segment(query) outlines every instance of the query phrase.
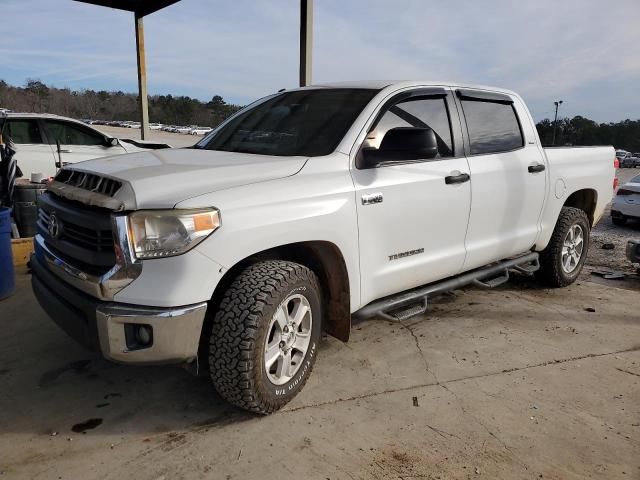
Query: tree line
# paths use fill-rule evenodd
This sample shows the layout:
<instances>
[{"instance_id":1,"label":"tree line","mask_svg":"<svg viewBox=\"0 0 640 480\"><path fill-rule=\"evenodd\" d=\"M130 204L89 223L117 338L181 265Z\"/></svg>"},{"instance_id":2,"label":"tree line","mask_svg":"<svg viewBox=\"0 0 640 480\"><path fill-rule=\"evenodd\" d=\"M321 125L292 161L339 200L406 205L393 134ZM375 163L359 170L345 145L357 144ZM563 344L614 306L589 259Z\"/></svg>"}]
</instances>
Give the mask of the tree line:
<instances>
[{"instance_id":1,"label":"tree line","mask_svg":"<svg viewBox=\"0 0 640 480\"><path fill-rule=\"evenodd\" d=\"M556 130L555 146L571 145L576 146L611 145L632 152L640 152L640 120L626 120L615 123L599 123L581 116L558 119ZM536 124L541 141L544 146L551 146L553 141L554 121L549 119L544 119Z\"/></svg>"},{"instance_id":2,"label":"tree line","mask_svg":"<svg viewBox=\"0 0 640 480\"><path fill-rule=\"evenodd\" d=\"M137 94L116 91L73 90L48 86L40 80L28 79L23 87L9 85L0 79L0 107L22 112L47 112L75 118L86 118L98 120L139 120ZM640 120L626 120L615 123L599 123L581 116L558 119L556 132L555 145L573 145L578 146L601 145L611 145L633 152L640 152ZM197 125L214 127L242 107L227 103L221 96L215 95L208 103L187 96L155 95L149 97L149 121L173 125ZM554 124L553 120L545 119L536 124L543 145L548 146L552 145Z\"/></svg>"},{"instance_id":3,"label":"tree line","mask_svg":"<svg viewBox=\"0 0 640 480\"><path fill-rule=\"evenodd\" d=\"M135 121L139 121L138 104L138 95L119 91L74 90L49 86L39 80L29 79L24 86L13 86L0 79L0 107L19 112L51 113L79 119ZM214 95L208 103L187 96L153 95L149 97L149 114L150 122L172 125L197 125L214 127L242 107L228 103L220 95Z\"/></svg>"}]
</instances>

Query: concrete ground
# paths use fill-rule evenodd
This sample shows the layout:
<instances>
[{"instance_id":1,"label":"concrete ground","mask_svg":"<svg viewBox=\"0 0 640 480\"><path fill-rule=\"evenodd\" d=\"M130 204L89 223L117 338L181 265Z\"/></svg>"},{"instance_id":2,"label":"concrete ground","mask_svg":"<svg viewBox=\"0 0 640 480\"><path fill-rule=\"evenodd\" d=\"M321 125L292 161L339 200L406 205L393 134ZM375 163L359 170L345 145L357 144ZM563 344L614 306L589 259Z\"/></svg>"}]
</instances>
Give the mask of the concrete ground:
<instances>
[{"instance_id":1,"label":"concrete ground","mask_svg":"<svg viewBox=\"0 0 640 480\"><path fill-rule=\"evenodd\" d=\"M379 318L354 325L352 339L347 345L329 337L323 343L314 373L302 393L282 411L268 417L255 417L224 404L206 379L193 377L179 367L129 367L112 364L86 352L53 325L34 301L26 272L18 274L18 292L0 305L0 479L111 479L164 480L200 478L241 479L303 478L308 479L575 479L579 478L640 479L640 279L630 274L626 280L603 280L589 273L607 255L611 264L625 266L620 247L604 252L594 242L589 265L577 283L567 289L545 290L522 278L495 290L464 289L438 299L427 314L396 324ZM640 236L640 226L632 226L628 234ZM606 235L606 222L593 235Z\"/></svg>"}]
</instances>

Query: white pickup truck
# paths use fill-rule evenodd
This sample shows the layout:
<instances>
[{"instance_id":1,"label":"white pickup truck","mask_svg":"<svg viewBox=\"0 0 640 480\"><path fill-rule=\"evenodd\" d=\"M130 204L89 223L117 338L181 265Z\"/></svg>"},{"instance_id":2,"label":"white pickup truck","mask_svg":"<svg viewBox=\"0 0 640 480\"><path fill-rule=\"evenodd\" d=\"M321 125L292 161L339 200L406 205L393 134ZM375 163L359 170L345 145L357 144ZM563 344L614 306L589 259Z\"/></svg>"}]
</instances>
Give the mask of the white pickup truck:
<instances>
[{"instance_id":1,"label":"white pickup truck","mask_svg":"<svg viewBox=\"0 0 640 480\"><path fill-rule=\"evenodd\" d=\"M612 194L615 152L611 147L542 149L533 121L521 98L513 92L494 88L418 82L371 82L314 86L277 93L257 101L230 118L192 148L153 151L88 161L64 167L40 200L39 227L32 264L34 293L47 313L69 334L113 361L131 363L189 363L207 369L218 392L231 403L254 412L269 413L281 408L303 388L317 359L321 330L347 342L352 317L382 316L400 320L425 311L429 297L470 283L490 288L507 280L510 270L533 274L548 287L562 287L575 281L587 255L590 229L600 218Z\"/></svg>"}]
</instances>

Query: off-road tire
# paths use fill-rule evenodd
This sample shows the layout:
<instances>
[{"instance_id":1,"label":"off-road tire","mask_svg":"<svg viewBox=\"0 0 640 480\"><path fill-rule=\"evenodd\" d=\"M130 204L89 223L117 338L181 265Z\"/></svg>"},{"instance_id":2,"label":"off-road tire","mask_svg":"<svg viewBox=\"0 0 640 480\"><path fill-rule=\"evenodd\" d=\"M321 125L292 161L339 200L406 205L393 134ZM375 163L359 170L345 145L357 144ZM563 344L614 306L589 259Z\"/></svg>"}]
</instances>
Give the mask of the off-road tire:
<instances>
[{"instance_id":1,"label":"off-road tire","mask_svg":"<svg viewBox=\"0 0 640 480\"><path fill-rule=\"evenodd\" d=\"M627 218L623 217L611 217L612 223L617 226L625 226L627 222Z\"/></svg>"},{"instance_id":2,"label":"off-road tire","mask_svg":"<svg viewBox=\"0 0 640 480\"><path fill-rule=\"evenodd\" d=\"M590 241L590 223L586 214L583 210L572 207L563 207L561 211L555 227L550 241L546 248L540 253L540 268L536 274L537 281L546 286L556 288L568 286L576 280L582 269L588 253L588 249ZM573 272L569 273L565 272L562 267L562 251L565 238L570 228L576 224L580 225L583 231L584 245L582 253L577 267Z\"/></svg>"},{"instance_id":3,"label":"off-road tire","mask_svg":"<svg viewBox=\"0 0 640 480\"><path fill-rule=\"evenodd\" d=\"M281 408L298 394L310 375L317 356L322 326L322 315L321 290L315 273L303 265L287 261L274 260L261 262L251 265L238 275L224 294L213 319L209 345L209 358L210 376L217 391L224 399L241 408L258 414L269 414ZM269 380L265 368L264 351L268 326L276 310L291 294L302 294L310 304L312 317L311 341L299 369L290 381L282 385L275 385Z\"/></svg>"}]
</instances>

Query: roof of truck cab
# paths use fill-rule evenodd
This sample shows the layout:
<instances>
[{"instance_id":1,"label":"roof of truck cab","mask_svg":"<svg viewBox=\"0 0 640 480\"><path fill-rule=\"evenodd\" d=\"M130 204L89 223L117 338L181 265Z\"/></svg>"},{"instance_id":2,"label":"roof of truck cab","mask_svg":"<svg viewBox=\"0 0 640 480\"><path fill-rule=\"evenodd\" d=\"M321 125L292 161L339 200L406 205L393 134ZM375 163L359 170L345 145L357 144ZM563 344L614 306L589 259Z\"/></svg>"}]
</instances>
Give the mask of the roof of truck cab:
<instances>
[{"instance_id":1,"label":"roof of truck cab","mask_svg":"<svg viewBox=\"0 0 640 480\"><path fill-rule=\"evenodd\" d=\"M335 82L314 84L307 87L300 88L353 88L374 89L381 90L387 87L403 88L421 86L432 86L486 90L503 93L511 95L517 95L513 91L499 87L474 84L468 84L459 82L449 81L395 80L365 80L361 81L355 81Z\"/></svg>"}]
</instances>

